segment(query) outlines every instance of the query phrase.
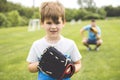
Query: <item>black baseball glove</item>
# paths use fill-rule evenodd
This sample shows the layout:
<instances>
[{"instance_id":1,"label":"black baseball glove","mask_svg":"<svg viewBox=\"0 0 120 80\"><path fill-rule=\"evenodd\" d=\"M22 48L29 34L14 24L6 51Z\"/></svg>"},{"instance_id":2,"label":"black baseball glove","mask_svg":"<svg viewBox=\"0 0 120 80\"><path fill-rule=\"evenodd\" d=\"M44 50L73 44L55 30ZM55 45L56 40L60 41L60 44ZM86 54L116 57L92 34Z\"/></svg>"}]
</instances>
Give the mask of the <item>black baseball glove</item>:
<instances>
[{"instance_id":1,"label":"black baseball glove","mask_svg":"<svg viewBox=\"0 0 120 80\"><path fill-rule=\"evenodd\" d=\"M59 51L53 47L49 47L45 50L44 51L44 52L39 63L38 68L39 70L52 77L58 80L62 80L63 78L67 78L71 77L74 73L75 71L75 67L73 63L70 59L68 59ZM71 69L68 71L66 70Z\"/></svg>"}]
</instances>

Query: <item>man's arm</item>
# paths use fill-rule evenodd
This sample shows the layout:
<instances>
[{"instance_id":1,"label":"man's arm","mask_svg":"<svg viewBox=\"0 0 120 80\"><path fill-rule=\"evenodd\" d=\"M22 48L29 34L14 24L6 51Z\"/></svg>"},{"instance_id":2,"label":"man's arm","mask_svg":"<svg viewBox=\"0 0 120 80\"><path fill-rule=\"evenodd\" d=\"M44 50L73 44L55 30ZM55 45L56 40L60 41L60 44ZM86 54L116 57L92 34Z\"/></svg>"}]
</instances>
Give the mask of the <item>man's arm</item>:
<instances>
[{"instance_id":1,"label":"man's arm","mask_svg":"<svg viewBox=\"0 0 120 80\"><path fill-rule=\"evenodd\" d=\"M85 38L84 33L85 31L83 27L80 31L80 33L83 39L86 39L86 36Z\"/></svg>"},{"instance_id":2,"label":"man's arm","mask_svg":"<svg viewBox=\"0 0 120 80\"><path fill-rule=\"evenodd\" d=\"M38 67L39 62L35 62L31 63L28 63L28 70L32 73L38 72L37 65Z\"/></svg>"},{"instance_id":3,"label":"man's arm","mask_svg":"<svg viewBox=\"0 0 120 80\"><path fill-rule=\"evenodd\" d=\"M97 29L92 27L93 28L91 28L94 33L96 36L96 37L98 40L101 39L101 35L98 33L100 33Z\"/></svg>"},{"instance_id":4,"label":"man's arm","mask_svg":"<svg viewBox=\"0 0 120 80\"><path fill-rule=\"evenodd\" d=\"M97 41L98 40L102 39L100 38L102 37L98 34L96 34Z\"/></svg>"},{"instance_id":5,"label":"man's arm","mask_svg":"<svg viewBox=\"0 0 120 80\"><path fill-rule=\"evenodd\" d=\"M74 62L75 68L75 73L77 73L81 68L81 60Z\"/></svg>"}]
</instances>

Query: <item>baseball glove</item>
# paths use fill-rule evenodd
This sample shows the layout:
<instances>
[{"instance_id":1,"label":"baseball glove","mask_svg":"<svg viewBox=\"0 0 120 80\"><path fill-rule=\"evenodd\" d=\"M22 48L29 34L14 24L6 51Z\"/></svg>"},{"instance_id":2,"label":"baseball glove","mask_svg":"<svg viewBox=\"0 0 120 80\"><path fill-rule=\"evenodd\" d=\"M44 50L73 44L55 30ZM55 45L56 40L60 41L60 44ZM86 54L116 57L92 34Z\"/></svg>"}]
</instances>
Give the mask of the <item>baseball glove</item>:
<instances>
[{"instance_id":1,"label":"baseball glove","mask_svg":"<svg viewBox=\"0 0 120 80\"><path fill-rule=\"evenodd\" d=\"M96 34L98 33L97 29L92 27L89 29Z\"/></svg>"},{"instance_id":2,"label":"baseball glove","mask_svg":"<svg viewBox=\"0 0 120 80\"><path fill-rule=\"evenodd\" d=\"M44 51L44 52L39 63L38 68L39 70L52 77L58 80L62 80L64 78L69 78L73 75L75 71L75 67L72 61L64 56L62 53L53 47L49 47L45 50ZM68 71L66 70L71 69Z\"/></svg>"}]
</instances>

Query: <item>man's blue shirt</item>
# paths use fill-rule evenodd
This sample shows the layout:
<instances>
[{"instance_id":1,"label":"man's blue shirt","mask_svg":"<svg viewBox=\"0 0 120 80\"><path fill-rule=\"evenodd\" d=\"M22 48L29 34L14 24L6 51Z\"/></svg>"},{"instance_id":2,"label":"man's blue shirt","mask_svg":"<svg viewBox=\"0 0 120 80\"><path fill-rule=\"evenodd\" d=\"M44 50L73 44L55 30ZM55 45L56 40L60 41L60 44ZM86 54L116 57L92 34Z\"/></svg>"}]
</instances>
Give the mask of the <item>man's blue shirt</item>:
<instances>
[{"instance_id":1,"label":"man's blue shirt","mask_svg":"<svg viewBox=\"0 0 120 80\"><path fill-rule=\"evenodd\" d=\"M92 26L91 25L87 25L86 27L85 25L83 29L87 31L88 31L88 39L92 40L96 40L95 32L94 34L90 29ZM99 27L100 26L96 26L96 27L98 31L98 35L101 35L101 31Z\"/></svg>"}]
</instances>

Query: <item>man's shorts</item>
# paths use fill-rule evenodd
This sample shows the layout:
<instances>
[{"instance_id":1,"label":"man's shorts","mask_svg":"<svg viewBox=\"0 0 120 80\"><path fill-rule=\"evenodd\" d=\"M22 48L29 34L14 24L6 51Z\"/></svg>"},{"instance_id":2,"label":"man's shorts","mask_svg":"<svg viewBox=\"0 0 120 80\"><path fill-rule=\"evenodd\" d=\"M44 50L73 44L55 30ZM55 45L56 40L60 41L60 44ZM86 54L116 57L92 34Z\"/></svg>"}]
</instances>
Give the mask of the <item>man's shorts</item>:
<instances>
[{"instance_id":1,"label":"man's shorts","mask_svg":"<svg viewBox=\"0 0 120 80\"><path fill-rule=\"evenodd\" d=\"M96 44L97 42L97 40L95 39L91 40L93 39L88 39L87 42L89 44Z\"/></svg>"}]
</instances>

